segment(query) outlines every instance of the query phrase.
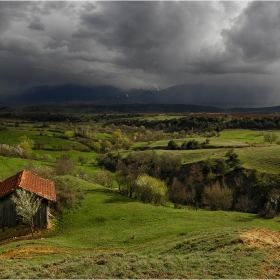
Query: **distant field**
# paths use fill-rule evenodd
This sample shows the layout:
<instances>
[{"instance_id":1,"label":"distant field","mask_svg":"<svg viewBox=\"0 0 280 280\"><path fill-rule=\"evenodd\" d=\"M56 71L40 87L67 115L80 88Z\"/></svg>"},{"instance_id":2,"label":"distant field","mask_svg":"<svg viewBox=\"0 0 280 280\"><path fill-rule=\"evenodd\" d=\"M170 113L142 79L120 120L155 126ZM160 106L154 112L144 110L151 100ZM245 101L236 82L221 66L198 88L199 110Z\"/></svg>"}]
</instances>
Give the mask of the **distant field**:
<instances>
[{"instance_id":1,"label":"distant field","mask_svg":"<svg viewBox=\"0 0 280 280\"><path fill-rule=\"evenodd\" d=\"M157 153L161 154L168 153L174 155L178 155L182 157L182 162L183 164L187 164L206 160L208 158L213 158L213 159L217 158L222 158L226 159L225 155L228 150L229 149L222 148L224 149L209 149L189 150L157 150Z\"/></svg>"},{"instance_id":2,"label":"distant field","mask_svg":"<svg viewBox=\"0 0 280 280\"><path fill-rule=\"evenodd\" d=\"M245 147L250 145L240 141L223 138L217 137L211 137L213 138L209 138L210 143L206 145L206 148L214 147L217 148L222 148L227 147L231 148L238 147ZM179 146L185 141L187 142L191 140L195 140L201 143L205 142L206 138L207 137L187 137L189 138L177 139L173 139ZM162 141L157 141L150 144L149 146L152 148L161 148L163 149L167 147L168 143L171 140L160 140Z\"/></svg>"},{"instance_id":3,"label":"distant field","mask_svg":"<svg viewBox=\"0 0 280 280\"><path fill-rule=\"evenodd\" d=\"M168 115L162 114L164 115L160 115L147 117L143 118L149 120L147 121L162 120L167 120L176 119L184 117L184 115L179 115L181 114L175 115Z\"/></svg>"},{"instance_id":4,"label":"distant field","mask_svg":"<svg viewBox=\"0 0 280 280\"><path fill-rule=\"evenodd\" d=\"M259 131L238 129L236 130L225 130L221 132L219 137L209 137L210 143L205 146L205 149L193 150L174 150L176 151L167 150L168 140L156 141L147 146L152 148L156 148L158 153L166 153L166 152L182 156L184 164L199 161L203 161L209 158L222 158L226 159L225 155L228 150L233 148L238 155L242 165L246 168L253 169L264 172L279 174L280 162L280 145L274 144L269 144L264 142L263 135L268 131ZM185 141L195 140L200 143L205 142L206 138L204 137L190 137L186 138L173 140L180 146ZM273 131L277 136L280 141L280 131Z\"/></svg>"},{"instance_id":5,"label":"distant field","mask_svg":"<svg viewBox=\"0 0 280 280\"><path fill-rule=\"evenodd\" d=\"M271 145L273 146L259 147L253 147L240 149L236 150L238 154L243 166L250 169L255 169L259 171L277 174L279 174L280 168L280 145Z\"/></svg>"},{"instance_id":6,"label":"distant field","mask_svg":"<svg viewBox=\"0 0 280 280\"><path fill-rule=\"evenodd\" d=\"M220 132L220 138L238 141L244 143L248 143L252 144L253 143L264 143L263 136L268 131L259 131L243 129L229 130L229 129ZM280 131L274 131L272 132L278 135L279 138L280 136Z\"/></svg>"}]
</instances>

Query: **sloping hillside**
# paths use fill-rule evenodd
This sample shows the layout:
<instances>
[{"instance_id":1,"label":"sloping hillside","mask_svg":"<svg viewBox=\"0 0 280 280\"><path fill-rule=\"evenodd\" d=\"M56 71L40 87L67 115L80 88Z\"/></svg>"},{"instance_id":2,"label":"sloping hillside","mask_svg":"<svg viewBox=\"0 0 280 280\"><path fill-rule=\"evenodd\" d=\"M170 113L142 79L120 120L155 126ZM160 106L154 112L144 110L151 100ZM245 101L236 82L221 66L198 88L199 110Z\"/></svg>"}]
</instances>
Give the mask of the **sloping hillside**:
<instances>
[{"instance_id":1,"label":"sloping hillside","mask_svg":"<svg viewBox=\"0 0 280 280\"><path fill-rule=\"evenodd\" d=\"M80 187L85 191L86 195L82 203L64 213L55 223L55 229L50 229L42 233L40 238L35 240L14 240L10 243L3 244L0 248L0 260L6 265L1 268L2 278L138 278L257 278L276 277L279 272L273 267L273 263L279 261L279 254L271 253L271 242L266 246L267 240L263 239L264 246L257 246L253 241L261 238L259 233L269 233L274 245L279 245L279 218L268 220L262 219L255 215L232 212L193 210L188 208L182 209L175 209L171 206L156 206L142 203L122 196L113 189L105 188L70 176L66 176L61 178L74 188Z\"/></svg>"}]
</instances>

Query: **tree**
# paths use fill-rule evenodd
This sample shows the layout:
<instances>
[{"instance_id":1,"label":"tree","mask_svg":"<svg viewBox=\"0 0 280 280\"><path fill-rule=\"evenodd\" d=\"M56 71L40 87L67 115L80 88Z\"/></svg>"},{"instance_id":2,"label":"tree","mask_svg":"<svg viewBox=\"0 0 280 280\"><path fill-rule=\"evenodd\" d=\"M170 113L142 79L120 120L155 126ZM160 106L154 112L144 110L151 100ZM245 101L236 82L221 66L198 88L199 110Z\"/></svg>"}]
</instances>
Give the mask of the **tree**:
<instances>
[{"instance_id":1,"label":"tree","mask_svg":"<svg viewBox=\"0 0 280 280\"><path fill-rule=\"evenodd\" d=\"M83 156L79 156L78 158L78 162L81 163L82 166L87 163L88 158L87 160L87 158Z\"/></svg>"},{"instance_id":2,"label":"tree","mask_svg":"<svg viewBox=\"0 0 280 280\"><path fill-rule=\"evenodd\" d=\"M173 202L177 204L184 204L188 202L188 195L187 191L186 186L175 177L172 182L171 186L169 186L168 191L169 199Z\"/></svg>"},{"instance_id":3,"label":"tree","mask_svg":"<svg viewBox=\"0 0 280 280\"><path fill-rule=\"evenodd\" d=\"M26 136L21 136L19 139L20 143L19 145L24 151L24 152L23 156L27 158L31 155L32 149L34 145L35 142L31 139L30 139Z\"/></svg>"},{"instance_id":4,"label":"tree","mask_svg":"<svg viewBox=\"0 0 280 280\"><path fill-rule=\"evenodd\" d=\"M73 138L75 134L74 131L65 131L64 133L64 137L68 139Z\"/></svg>"},{"instance_id":5,"label":"tree","mask_svg":"<svg viewBox=\"0 0 280 280\"><path fill-rule=\"evenodd\" d=\"M16 189L16 191L11 197L12 201L15 203L16 207L16 211L17 215L21 218L22 222L29 225L31 230L32 235L33 237L34 227L34 217L38 210L41 204L41 198L40 198L29 192L23 189Z\"/></svg>"},{"instance_id":6,"label":"tree","mask_svg":"<svg viewBox=\"0 0 280 280\"><path fill-rule=\"evenodd\" d=\"M268 144L272 144L275 140L276 141L278 137L277 136L275 133L267 133L262 137L264 137L264 141L270 143Z\"/></svg>"},{"instance_id":7,"label":"tree","mask_svg":"<svg viewBox=\"0 0 280 280\"><path fill-rule=\"evenodd\" d=\"M91 145L92 148L95 152L99 153L101 151L102 147L101 143L97 142L93 142Z\"/></svg>"},{"instance_id":8,"label":"tree","mask_svg":"<svg viewBox=\"0 0 280 280\"><path fill-rule=\"evenodd\" d=\"M230 188L225 185L223 186L222 187L218 180L214 185L211 185L204 188L202 195L202 201L206 207L207 207L212 210L228 210L231 208L233 201L233 192Z\"/></svg>"},{"instance_id":9,"label":"tree","mask_svg":"<svg viewBox=\"0 0 280 280\"><path fill-rule=\"evenodd\" d=\"M167 149L170 150L178 150L179 149L179 145L173 140L171 140L168 142Z\"/></svg>"},{"instance_id":10,"label":"tree","mask_svg":"<svg viewBox=\"0 0 280 280\"><path fill-rule=\"evenodd\" d=\"M113 185L113 178L111 172L110 172L106 170L96 170L94 177L94 182L103 186L110 187L110 189Z\"/></svg>"},{"instance_id":11,"label":"tree","mask_svg":"<svg viewBox=\"0 0 280 280\"><path fill-rule=\"evenodd\" d=\"M75 163L69 160L60 158L60 159L57 160L56 165L56 171L57 175L70 175L74 173L75 171Z\"/></svg>"},{"instance_id":12,"label":"tree","mask_svg":"<svg viewBox=\"0 0 280 280\"><path fill-rule=\"evenodd\" d=\"M55 170L52 168L48 166L44 165L35 164L31 161L29 161L25 166L25 168L31 172L40 176L47 179L52 180L54 176Z\"/></svg>"},{"instance_id":13,"label":"tree","mask_svg":"<svg viewBox=\"0 0 280 280\"><path fill-rule=\"evenodd\" d=\"M153 202L156 204L163 204L165 201L166 194L167 192L167 188L164 182L162 181L147 175L148 174L143 174L138 177L135 183L136 187L135 194L136 192L136 197L141 199L142 202L149 203Z\"/></svg>"},{"instance_id":14,"label":"tree","mask_svg":"<svg viewBox=\"0 0 280 280\"><path fill-rule=\"evenodd\" d=\"M84 197L84 193L80 188L76 188L74 189L68 185L63 177L55 177L54 180L56 188L56 202L51 202L50 206L53 214L57 215L61 215L65 210L73 207L77 204L81 202L81 201Z\"/></svg>"},{"instance_id":15,"label":"tree","mask_svg":"<svg viewBox=\"0 0 280 280\"><path fill-rule=\"evenodd\" d=\"M238 154L233 150L235 149L231 149L226 152L226 157L230 158L228 159L231 160L236 160L238 158Z\"/></svg>"}]
</instances>

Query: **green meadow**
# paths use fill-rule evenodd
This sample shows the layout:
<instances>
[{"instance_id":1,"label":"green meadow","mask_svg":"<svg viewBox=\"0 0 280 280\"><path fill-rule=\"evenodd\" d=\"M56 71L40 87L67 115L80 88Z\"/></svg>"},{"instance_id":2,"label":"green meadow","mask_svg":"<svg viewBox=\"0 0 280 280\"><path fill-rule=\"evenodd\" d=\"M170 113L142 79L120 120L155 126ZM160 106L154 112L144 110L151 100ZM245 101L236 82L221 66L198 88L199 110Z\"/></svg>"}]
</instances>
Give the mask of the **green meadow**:
<instances>
[{"instance_id":1,"label":"green meadow","mask_svg":"<svg viewBox=\"0 0 280 280\"><path fill-rule=\"evenodd\" d=\"M280 229L279 218L269 219L263 219L256 215L232 212L217 211L213 212L202 210L195 211L188 208L176 209L168 205L162 207L142 203L122 196L114 190L106 188L66 175L63 179L74 188L81 187L87 193L81 204L65 212L59 219L54 221L55 229L46 231L40 239L17 241L1 245L0 250L1 277L6 278L174 278L258 278L271 276L262 270L263 265L272 266L271 261L266 252L259 247L247 245L241 235L250 229L259 228L266 229L268 233Z\"/></svg>"},{"instance_id":2,"label":"green meadow","mask_svg":"<svg viewBox=\"0 0 280 280\"><path fill-rule=\"evenodd\" d=\"M120 194L116 188L107 188L91 182L80 179L76 176L59 176L59 179L72 188L83 190L84 198L73 207L68 209L52 221L52 228L43 230L34 239L30 236L0 241L0 266L1 278L27 279L54 278L69 279L88 278L111 279L148 279L155 278L166 279L193 278L206 279L279 278L279 268L280 220L279 216L269 219L262 218L258 215L238 212L196 210L186 206L181 209L175 209L173 204L168 202L163 206L157 206L140 202ZM279 174L280 158L280 145L263 143L263 131L240 130L223 130L218 137L211 137L207 149L191 150L165 150L169 140L152 142L149 147L154 148L157 153L171 153L182 156L182 163L187 164L205 160L209 158L218 159L226 159L226 152L230 149L234 149L243 167L271 173ZM24 135L34 140L39 139L45 142L45 149L33 150L34 158L33 163L54 167L57 158L66 153L76 164L77 169L93 176L98 167L96 158L98 154L92 151L86 152L75 150L64 151L50 150L56 145L68 146L73 144L84 145L74 140L54 137L53 132L46 130L42 136L39 131L11 129L0 133L0 142L17 146L19 137ZM2 180L25 168L30 160L18 158L11 158L0 156L0 167ZM178 144L193 139L199 142L205 141L205 136L196 138L174 139ZM100 133L97 138L110 140L110 134ZM80 155L88 159L86 164L77 163ZM52 157L47 161L42 160L46 153ZM134 144L145 146L147 142ZM280 131L276 132L280 136Z\"/></svg>"}]
</instances>

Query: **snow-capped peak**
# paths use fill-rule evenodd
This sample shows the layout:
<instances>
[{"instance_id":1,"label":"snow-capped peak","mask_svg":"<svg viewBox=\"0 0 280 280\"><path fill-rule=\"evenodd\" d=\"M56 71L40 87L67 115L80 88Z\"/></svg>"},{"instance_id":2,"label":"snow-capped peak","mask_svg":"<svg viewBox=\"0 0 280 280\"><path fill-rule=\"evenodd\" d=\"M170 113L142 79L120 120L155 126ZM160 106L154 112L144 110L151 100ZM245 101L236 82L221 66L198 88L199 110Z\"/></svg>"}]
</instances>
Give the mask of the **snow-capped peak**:
<instances>
[{"instance_id":1,"label":"snow-capped peak","mask_svg":"<svg viewBox=\"0 0 280 280\"><path fill-rule=\"evenodd\" d=\"M147 86L139 86L138 89L141 90L155 91L159 91L159 89L157 85L155 84L151 84Z\"/></svg>"}]
</instances>

